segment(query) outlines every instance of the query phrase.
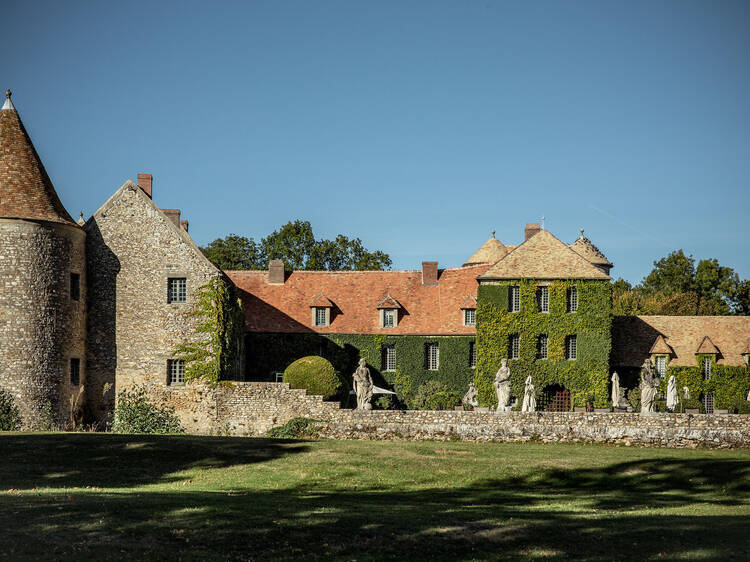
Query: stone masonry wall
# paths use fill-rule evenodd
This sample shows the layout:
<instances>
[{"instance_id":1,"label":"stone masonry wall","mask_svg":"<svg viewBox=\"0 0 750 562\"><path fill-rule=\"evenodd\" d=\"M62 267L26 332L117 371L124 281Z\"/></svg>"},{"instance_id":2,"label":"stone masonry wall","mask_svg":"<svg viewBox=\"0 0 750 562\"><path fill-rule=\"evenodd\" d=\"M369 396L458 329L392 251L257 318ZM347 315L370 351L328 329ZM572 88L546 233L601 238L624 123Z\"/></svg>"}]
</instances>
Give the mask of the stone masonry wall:
<instances>
[{"instance_id":1,"label":"stone masonry wall","mask_svg":"<svg viewBox=\"0 0 750 562\"><path fill-rule=\"evenodd\" d=\"M192 340L196 337L194 329L201 320L192 315L195 291L219 272L203 255L184 230L174 224L148 197L139 187L130 181L125 183L86 224L89 279L88 365L89 379L86 390L93 416L100 421L112 413L117 392L136 384L144 384L157 390L166 388L168 382L167 363L176 344ZM167 303L167 287L169 277L185 277L187 286L187 303Z\"/></svg>"},{"instance_id":2,"label":"stone masonry wall","mask_svg":"<svg viewBox=\"0 0 750 562\"><path fill-rule=\"evenodd\" d=\"M42 421L42 411L49 406L56 422L63 424L70 422L71 398L76 396L80 387L71 385L69 374L70 358L81 359L80 380L85 381L86 280L84 232L76 226L50 222L0 218L0 386L13 394L25 427L34 427ZM70 273L80 274L80 297L77 301L70 298Z\"/></svg>"},{"instance_id":3,"label":"stone masonry wall","mask_svg":"<svg viewBox=\"0 0 750 562\"><path fill-rule=\"evenodd\" d=\"M323 402L320 396L308 396L304 390L290 390L286 383L259 383L241 382L222 385L214 389L198 384L189 384L183 387L165 388L158 396L161 401L174 407L184 426L191 433L226 433L238 435L259 435L296 417L304 417L318 420L319 437L336 439L403 440L528 441L614 443L671 447L750 447L750 415L719 415L657 414L648 416L622 413L559 413L549 412L496 414L488 412L442 411L377 411L363 412L339 408L339 403Z\"/></svg>"}]
</instances>

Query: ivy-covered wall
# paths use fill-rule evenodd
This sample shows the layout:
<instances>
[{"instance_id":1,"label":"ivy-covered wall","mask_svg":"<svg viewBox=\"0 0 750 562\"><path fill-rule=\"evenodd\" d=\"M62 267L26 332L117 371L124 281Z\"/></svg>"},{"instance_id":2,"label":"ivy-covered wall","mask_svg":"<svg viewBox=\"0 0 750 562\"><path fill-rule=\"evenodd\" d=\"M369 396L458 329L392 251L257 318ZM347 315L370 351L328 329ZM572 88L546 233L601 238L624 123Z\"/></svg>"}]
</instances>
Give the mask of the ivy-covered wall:
<instances>
[{"instance_id":1,"label":"ivy-covered wall","mask_svg":"<svg viewBox=\"0 0 750 562\"><path fill-rule=\"evenodd\" d=\"M482 283L478 289L477 318L477 346L478 356L475 380L481 406L496 406L496 398L493 381L502 359L508 357L510 334L519 334L519 358L508 361L511 372L511 390L513 397L522 398L525 378L531 374L538 397L550 385L559 385L570 391L572 406L584 406L587 399L591 399L596 407L603 407L609 404L608 387L609 358L611 346L611 285L609 281L591 280L557 280L549 284L549 312L537 312L536 290L540 282L534 280L508 281ZM565 338L570 335L577 335L577 359L565 360ZM509 312L509 286L520 286L520 312ZM567 288L577 287L578 307L576 312L567 313ZM540 335L548 335L548 359L537 359L537 340Z\"/></svg>"},{"instance_id":2,"label":"ivy-covered wall","mask_svg":"<svg viewBox=\"0 0 750 562\"><path fill-rule=\"evenodd\" d=\"M273 372L281 372L295 360L308 355L320 355L329 360L349 384L360 357L366 360L376 386L393 386L400 399L408 401L422 384L430 380L437 380L445 383L450 390L463 395L474 375L474 369L470 367L470 342L474 342L475 336L411 336L360 334L313 334L247 333L245 342L247 355L247 379L255 381L273 381ZM439 343L439 365L437 370L427 370L425 366L425 347L426 343ZM396 352L396 371L382 371L382 348L386 345L394 345Z\"/></svg>"},{"instance_id":3,"label":"ivy-covered wall","mask_svg":"<svg viewBox=\"0 0 750 562\"><path fill-rule=\"evenodd\" d=\"M727 409L732 412L748 413L747 395L750 390L750 368L743 366L720 365L715 362L715 355L696 355L696 366L668 366L666 375L661 381L659 390L666 394L669 377L674 374L678 392L681 402L685 402L685 407L699 407L703 412L703 406L700 401L704 394L710 393L714 395L714 409ZM708 380L704 380L702 366L704 356L712 360L711 375ZM683 389L686 385L690 392L690 400L684 400Z\"/></svg>"}]
</instances>

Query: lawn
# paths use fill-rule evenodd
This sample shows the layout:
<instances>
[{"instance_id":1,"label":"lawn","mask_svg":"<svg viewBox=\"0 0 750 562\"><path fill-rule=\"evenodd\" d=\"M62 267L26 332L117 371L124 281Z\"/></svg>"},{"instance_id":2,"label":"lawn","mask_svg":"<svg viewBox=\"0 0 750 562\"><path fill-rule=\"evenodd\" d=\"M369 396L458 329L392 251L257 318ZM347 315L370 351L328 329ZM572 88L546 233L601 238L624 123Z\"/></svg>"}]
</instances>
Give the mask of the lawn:
<instances>
[{"instance_id":1,"label":"lawn","mask_svg":"<svg viewBox=\"0 0 750 562\"><path fill-rule=\"evenodd\" d=\"M443 442L283 441L243 438L180 436L125 436L106 434L5 434L0 434L0 529L0 555L4 559L299 559L404 559L573 558L589 560L634 559L750 559L750 450L680 450L584 445L517 444Z\"/></svg>"}]
</instances>

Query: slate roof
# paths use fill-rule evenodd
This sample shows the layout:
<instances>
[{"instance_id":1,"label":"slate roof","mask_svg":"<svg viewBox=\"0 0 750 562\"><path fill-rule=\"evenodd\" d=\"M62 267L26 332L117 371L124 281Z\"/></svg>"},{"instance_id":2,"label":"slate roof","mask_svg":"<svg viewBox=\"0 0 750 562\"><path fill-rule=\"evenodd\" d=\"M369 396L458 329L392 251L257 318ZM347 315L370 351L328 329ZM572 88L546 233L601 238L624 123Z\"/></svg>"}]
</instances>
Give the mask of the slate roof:
<instances>
[{"instance_id":1,"label":"slate roof","mask_svg":"<svg viewBox=\"0 0 750 562\"><path fill-rule=\"evenodd\" d=\"M613 319L611 368L641 366L660 334L674 351L670 364L685 366L696 366L696 354L703 341L707 336L718 351L717 364L744 365L742 354L747 351L750 338L750 317L746 316L618 316Z\"/></svg>"},{"instance_id":2,"label":"slate roof","mask_svg":"<svg viewBox=\"0 0 750 562\"><path fill-rule=\"evenodd\" d=\"M504 257L508 253L508 249L493 235L463 264L464 266L480 264L491 264L495 263Z\"/></svg>"},{"instance_id":3,"label":"slate roof","mask_svg":"<svg viewBox=\"0 0 750 562\"><path fill-rule=\"evenodd\" d=\"M503 279L610 279L608 275L554 236L546 230L542 230L510 252L480 276L480 280Z\"/></svg>"},{"instance_id":4,"label":"slate roof","mask_svg":"<svg viewBox=\"0 0 750 562\"><path fill-rule=\"evenodd\" d=\"M0 112L0 218L13 218L48 221L79 227L63 206L23 124L10 99L10 91Z\"/></svg>"},{"instance_id":5,"label":"slate roof","mask_svg":"<svg viewBox=\"0 0 750 562\"><path fill-rule=\"evenodd\" d=\"M247 331L261 332L303 333L308 332L362 334L385 333L379 326L378 306L384 296L389 295L401 305L398 326L388 329L388 334L460 335L475 335L475 327L463 326L461 307L468 295L476 295L478 285L476 277L488 269L488 264L439 270L438 285L428 286L422 285L422 271L293 271L287 275L284 285L268 285L268 271L227 271L226 273L237 287L245 309ZM327 327L311 327L309 307L313 299L322 293L335 304L331 312L331 324Z\"/></svg>"}]
</instances>

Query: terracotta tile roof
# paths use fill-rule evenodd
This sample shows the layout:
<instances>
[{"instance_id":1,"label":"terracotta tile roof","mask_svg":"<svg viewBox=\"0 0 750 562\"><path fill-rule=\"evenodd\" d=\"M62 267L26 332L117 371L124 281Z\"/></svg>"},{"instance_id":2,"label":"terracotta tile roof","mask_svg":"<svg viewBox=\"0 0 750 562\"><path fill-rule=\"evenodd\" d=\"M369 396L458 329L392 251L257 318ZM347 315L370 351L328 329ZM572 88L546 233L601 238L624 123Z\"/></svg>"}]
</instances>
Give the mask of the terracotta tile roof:
<instances>
[{"instance_id":1,"label":"terracotta tile roof","mask_svg":"<svg viewBox=\"0 0 750 562\"><path fill-rule=\"evenodd\" d=\"M334 306L332 302L325 296L319 293L312 301L309 306L312 307L319 307L323 308L330 307L332 308Z\"/></svg>"},{"instance_id":2,"label":"terracotta tile roof","mask_svg":"<svg viewBox=\"0 0 750 562\"><path fill-rule=\"evenodd\" d=\"M612 336L612 351L611 364L613 369L622 366L639 367L650 354L651 348L659 335L663 336L674 352L671 363L677 365L696 366L696 352L707 335L719 351L717 359L718 364L739 365L745 364L742 355L750 338L750 317L744 316L618 316L613 319Z\"/></svg>"},{"instance_id":3,"label":"terracotta tile roof","mask_svg":"<svg viewBox=\"0 0 750 562\"><path fill-rule=\"evenodd\" d=\"M583 229L581 229L581 234L574 244L569 247L593 264L608 267L612 267L613 265L595 245L587 238L583 234Z\"/></svg>"},{"instance_id":4,"label":"terracotta tile roof","mask_svg":"<svg viewBox=\"0 0 750 562\"><path fill-rule=\"evenodd\" d=\"M674 353L673 349L668 345L664 337L660 333L656 339L653 345L649 351L650 354L662 354L673 355Z\"/></svg>"},{"instance_id":5,"label":"terracotta tile roof","mask_svg":"<svg viewBox=\"0 0 750 562\"><path fill-rule=\"evenodd\" d=\"M547 231L543 230L520 245L495 264L479 278L483 280L496 279L519 279L523 278L538 279L609 279L609 276Z\"/></svg>"},{"instance_id":6,"label":"terracotta tile roof","mask_svg":"<svg viewBox=\"0 0 750 562\"><path fill-rule=\"evenodd\" d=\"M254 332L318 333L385 333L379 326L378 305L384 295L391 295L401 306L398 326L388 329L387 334L470 335L475 333L475 327L463 326L461 307L467 294L476 295L478 284L475 277L487 270L487 265L440 270L438 285L426 286L422 284L422 271L348 271L344 272L298 271L291 272L283 285L268 285L268 271L226 271L228 275L238 288L246 313L246 330ZM332 311L330 327L311 327L309 304L319 294L325 294L336 305Z\"/></svg>"},{"instance_id":7,"label":"terracotta tile roof","mask_svg":"<svg viewBox=\"0 0 750 562\"><path fill-rule=\"evenodd\" d=\"M19 218L69 224L78 227L63 206L30 139L9 97L0 113L0 218Z\"/></svg>"},{"instance_id":8,"label":"terracotta tile roof","mask_svg":"<svg viewBox=\"0 0 750 562\"><path fill-rule=\"evenodd\" d=\"M719 354L719 351L708 336L705 336L702 340L695 352L697 354Z\"/></svg>"},{"instance_id":9,"label":"terracotta tile roof","mask_svg":"<svg viewBox=\"0 0 750 562\"><path fill-rule=\"evenodd\" d=\"M464 266L480 264L491 264L495 263L504 257L508 253L508 249L493 235L463 264Z\"/></svg>"},{"instance_id":10,"label":"terracotta tile roof","mask_svg":"<svg viewBox=\"0 0 750 562\"><path fill-rule=\"evenodd\" d=\"M461 309L476 309L477 303L477 299L475 296L471 295L467 295L464 300L461 306Z\"/></svg>"},{"instance_id":11,"label":"terracotta tile roof","mask_svg":"<svg viewBox=\"0 0 750 562\"><path fill-rule=\"evenodd\" d=\"M380 301L377 306L377 309L401 309L402 307L399 302L395 299L389 294L386 294Z\"/></svg>"}]
</instances>

